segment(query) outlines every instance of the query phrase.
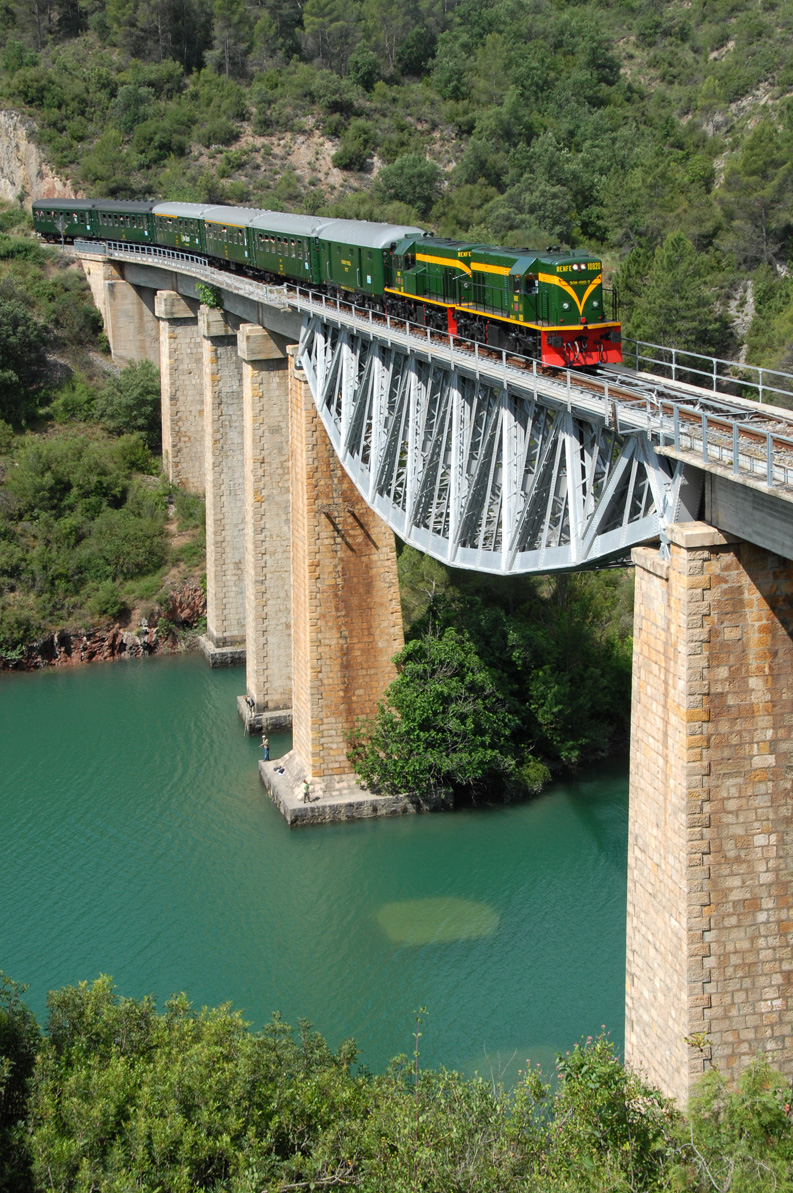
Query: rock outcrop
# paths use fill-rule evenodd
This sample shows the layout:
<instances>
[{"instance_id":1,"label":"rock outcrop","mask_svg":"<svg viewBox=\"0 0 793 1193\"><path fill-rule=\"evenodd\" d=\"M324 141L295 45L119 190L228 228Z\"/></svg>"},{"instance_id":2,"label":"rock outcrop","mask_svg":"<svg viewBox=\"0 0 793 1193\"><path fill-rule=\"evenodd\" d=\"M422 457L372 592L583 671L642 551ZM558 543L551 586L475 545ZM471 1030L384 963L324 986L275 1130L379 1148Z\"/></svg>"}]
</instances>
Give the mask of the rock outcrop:
<instances>
[{"instance_id":1,"label":"rock outcrop","mask_svg":"<svg viewBox=\"0 0 793 1193\"><path fill-rule=\"evenodd\" d=\"M69 666L96 661L107 661L123 658L135 658L154 653L159 648L157 628L141 627L136 632L115 628L105 631L92 631L85 634L73 634L64 630L49 634L38 641L27 646L19 657L0 659L0 670L35 670L50 666Z\"/></svg>"},{"instance_id":2,"label":"rock outcrop","mask_svg":"<svg viewBox=\"0 0 793 1193\"><path fill-rule=\"evenodd\" d=\"M71 185L56 176L45 162L35 140L35 126L32 120L12 110L0 111L0 199L12 202L21 201L28 210L34 200L44 198L77 197Z\"/></svg>"},{"instance_id":3,"label":"rock outcrop","mask_svg":"<svg viewBox=\"0 0 793 1193\"><path fill-rule=\"evenodd\" d=\"M135 630L116 625L100 629L75 632L63 629L47 634L37 641L26 644L14 652L4 656L0 653L0 671L18 670L29 671L51 666L72 666L90 662L107 661L166 653L196 647L181 631L196 629L206 616L206 598L202 587L197 581L187 580L169 594L164 606L141 618Z\"/></svg>"}]
</instances>

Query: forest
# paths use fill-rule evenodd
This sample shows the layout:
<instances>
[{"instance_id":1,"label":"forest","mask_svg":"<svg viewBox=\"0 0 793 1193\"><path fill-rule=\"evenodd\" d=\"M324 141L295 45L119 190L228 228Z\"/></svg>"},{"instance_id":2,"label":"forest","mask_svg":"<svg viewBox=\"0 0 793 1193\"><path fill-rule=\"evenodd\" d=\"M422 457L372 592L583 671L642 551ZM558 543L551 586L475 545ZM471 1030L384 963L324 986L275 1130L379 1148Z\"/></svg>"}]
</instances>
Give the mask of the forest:
<instances>
[{"instance_id":1,"label":"forest","mask_svg":"<svg viewBox=\"0 0 793 1193\"><path fill-rule=\"evenodd\" d=\"M50 992L44 1032L24 1003L24 989L0 973L0 1190L4 1193L136 1191L143 1193L287 1193L294 1190L356 1189L366 1193L704 1193L783 1193L791 1188L793 1149L789 1083L757 1058L732 1087L716 1069L707 1070L685 1114L620 1062L607 1035L586 1039L557 1058L555 1074L545 1074L527 1058L515 1089L505 1090L491 1074L476 1076L425 1068L421 1041L433 1027L424 1009L417 1011L413 1038L383 1074L373 1075L359 1065L351 1039L334 1049L305 1022L295 1032L278 1017L256 1032L229 1005L197 1011L179 994L158 1010L153 998L122 999L107 977Z\"/></svg>"},{"instance_id":2,"label":"forest","mask_svg":"<svg viewBox=\"0 0 793 1193\"><path fill-rule=\"evenodd\" d=\"M110 360L99 317L81 270L58 251L40 246L31 235L29 216L9 205L0 214L0 662L12 664L22 659L25 645L48 631L123 621L134 608L145 619L158 609L164 635L175 629L172 592L182 584L197 581L204 569L203 500L169 485L161 475L159 373L148 361L117 369Z\"/></svg>"},{"instance_id":3,"label":"forest","mask_svg":"<svg viewBox=\"0 0 793 1193\"><path fill-rule=\"evenodd\" d=\"M785 368L791 361L793 298L788 268L793 188L791 0L767 0L752 8L732 0L598 0L585 6L570 0L98 0L6 0L0 11L0 103L31 114L51 165L84 194L211 201L361 217L417 220L439 233L475 241L541 247L551 242L591 248L603 255L618 291L626 330L646 340L722 354L746 353L749 361Z\"/></svg>"}]
</instances>

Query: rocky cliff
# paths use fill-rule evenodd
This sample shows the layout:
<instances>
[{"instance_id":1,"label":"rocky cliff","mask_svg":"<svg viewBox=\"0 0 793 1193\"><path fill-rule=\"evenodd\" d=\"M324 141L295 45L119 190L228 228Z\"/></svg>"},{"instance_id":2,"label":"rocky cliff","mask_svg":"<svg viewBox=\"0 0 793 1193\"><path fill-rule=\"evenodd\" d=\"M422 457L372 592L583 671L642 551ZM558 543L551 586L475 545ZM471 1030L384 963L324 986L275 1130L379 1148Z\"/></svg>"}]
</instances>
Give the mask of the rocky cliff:
<instances>
[{"instance_id":1,"label":"rocky cliff","mask_svg":"<svg viewBox=\"0 0 793 1193\"><path fill-rule=\"evenodd\" d=\"M29 209L33 200L43 198L74 197L75 193L70 184L58 178L44 161L35 140L35 126L32 120L22 116L17 111L0 111L0 199L13 202L20 201Z\"/></svg>"}]
</instances>

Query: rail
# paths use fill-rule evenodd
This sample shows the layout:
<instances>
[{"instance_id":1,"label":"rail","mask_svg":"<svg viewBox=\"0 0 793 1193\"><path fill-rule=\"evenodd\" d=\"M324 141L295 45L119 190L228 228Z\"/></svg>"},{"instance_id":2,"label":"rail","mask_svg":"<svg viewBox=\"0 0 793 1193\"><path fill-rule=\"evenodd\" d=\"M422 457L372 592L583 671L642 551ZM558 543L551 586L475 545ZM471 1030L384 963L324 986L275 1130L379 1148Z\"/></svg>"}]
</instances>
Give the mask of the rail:
<instances>
[{"instance_id":1,"label":"rail","mask_svg":"<svg viewBox=\"0 0 793 1193\"><path fill-rule=\"evenodd\" d=\"M170 268L267 305L325 319L435 361L517 391L540 392L547 401L583 415L598 417L621 433L645 433L662 450L678 453L707 470L724 469L737 480L766 486L793 501L793 411L768 406L769 395L792 397L793 376L782 372L629 339L625 341L627 359L635 363L637 372L582 377L576 370L544 371L535 359L493 348L328 296L293 284L271 285L212 266L200 255L149 245L106 241L99 250L95 242L75 241L74 251ZM757 401L736 396L735 389L757 392ZM692 375L707 380L708 386L697 386L685 380Z\"/></svg>"}]
</instances>

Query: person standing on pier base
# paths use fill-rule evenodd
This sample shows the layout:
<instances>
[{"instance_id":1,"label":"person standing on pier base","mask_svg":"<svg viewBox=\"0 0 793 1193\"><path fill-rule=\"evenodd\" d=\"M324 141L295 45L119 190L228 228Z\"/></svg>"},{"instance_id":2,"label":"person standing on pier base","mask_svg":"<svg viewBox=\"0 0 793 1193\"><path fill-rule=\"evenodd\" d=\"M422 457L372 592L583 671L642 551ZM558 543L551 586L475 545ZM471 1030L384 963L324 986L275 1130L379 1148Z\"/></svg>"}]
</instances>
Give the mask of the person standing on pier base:
<instances>
[{"instance_id":1,"label":"person standing on pier base","mask_svg":"<svg viewBox=\"0 0 793 1193\"><path fill-rule=\"evenodd\" d=\"M267 736L263 734L262 739L262 744L264 755L264 761L269 761L270 755L269 740Z\"/></svg>"}]
</instances>

